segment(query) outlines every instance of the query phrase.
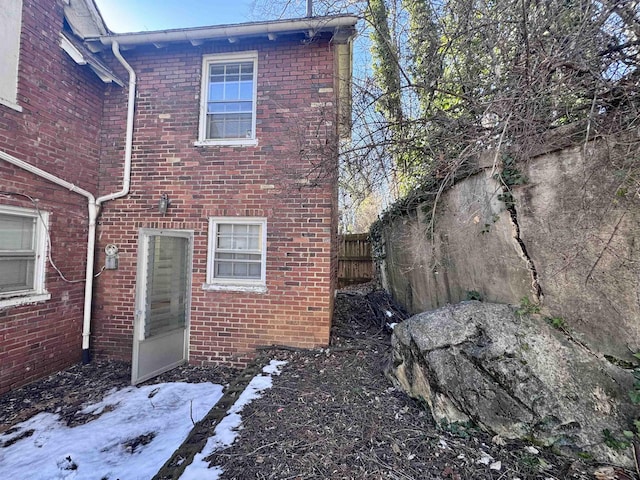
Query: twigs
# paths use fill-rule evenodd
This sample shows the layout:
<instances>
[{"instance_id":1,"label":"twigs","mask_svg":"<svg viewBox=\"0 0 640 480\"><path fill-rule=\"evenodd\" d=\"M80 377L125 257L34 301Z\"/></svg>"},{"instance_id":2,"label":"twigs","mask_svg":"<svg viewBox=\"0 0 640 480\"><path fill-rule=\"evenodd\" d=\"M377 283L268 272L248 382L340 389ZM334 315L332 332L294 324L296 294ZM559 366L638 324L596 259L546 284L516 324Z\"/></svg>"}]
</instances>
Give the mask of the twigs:
<instances>
[{"instance_id":1,"label":"twigs","mask_svg":"<svg viewBox=\"0 0 640 480\"><path fill-rule=\"evenodd\" d=\"M615 225L614 228L605 245L602 249L593 265L592 266L589 271L585 278L585 286L586 286L592 275L595 269L601 260L604 254L610 246L615 236L622 221L626 214L626 211L622 213L622 214Z\"/></svg>"}]
</instances>

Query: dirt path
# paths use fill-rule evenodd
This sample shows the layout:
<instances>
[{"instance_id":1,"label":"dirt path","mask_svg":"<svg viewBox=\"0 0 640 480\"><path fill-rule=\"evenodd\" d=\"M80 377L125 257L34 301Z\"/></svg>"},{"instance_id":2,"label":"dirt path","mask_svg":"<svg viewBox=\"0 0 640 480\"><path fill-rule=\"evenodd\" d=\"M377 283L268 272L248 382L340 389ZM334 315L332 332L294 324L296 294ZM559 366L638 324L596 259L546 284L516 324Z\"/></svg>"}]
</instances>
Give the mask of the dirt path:
<instances>
[{"instance_id":1,"label":"dirt path","mask_svg":"<svg viewBox=\"0 0 640 480\"><path fill-rule=\"evenodd\" d=\"M265 359L277 358L288 362L280 376L273 379L273 388L243 410L243 429L232 447L213 456L210 460L224 468L223 479L508 479L594 479L587 466L520 443L505 444L475 429L461 426L437 427L427 410L391 385L383 372L389 353L390 334L384 327L386 313L392 306L383 292L366 295L338 294L331 347L325 351L305 352L272 350L265 352Z\"/></svg>"}]
</instances>

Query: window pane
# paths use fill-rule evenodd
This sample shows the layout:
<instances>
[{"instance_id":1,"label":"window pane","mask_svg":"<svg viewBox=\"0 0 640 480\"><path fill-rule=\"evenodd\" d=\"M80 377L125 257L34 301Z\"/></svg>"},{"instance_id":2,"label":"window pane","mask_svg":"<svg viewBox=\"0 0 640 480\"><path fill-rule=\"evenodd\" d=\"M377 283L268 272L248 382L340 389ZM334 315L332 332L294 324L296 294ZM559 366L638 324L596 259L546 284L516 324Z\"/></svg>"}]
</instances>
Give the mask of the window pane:
<instances>
[{"instance_id":1,"label":"window pane","mask_svg":"<svg viewBox=\"0 0 640 480\"><path fill-rule=\"evenodd\" d=\"M0 258L0 293L25 290L32 290L34 287L34 278L35 258Z\"/></svg>"},{"instance_id":2,"label":"window pane","mask_svg":"<svg viewBox=\"0 0 640 480\"><path fill-rule=\"evenodd\" d=\"M243 263L234 263L233 266L233 276L236 278L247 278L247 265Z\"/></svg>"},{"instance_id":3,"label":"window pane","mask_svg":"<svg viewBox=\"0 0 640 480\"><path fill-rule=\"evenodd\" d=\"M220 259L215 261L214 274L215 278L244 279L260 279L262 266L260 262L252 262L250 263L238 261L228 261Z\"/></svg>"},{"instance_id":4,"label":"window pane","mask_svg":"<svg viewBox=\"0 0 640 480\"><path fill-rule=\"evenodd\" d=\"M253 77L253 62L244 62L240 64L240 69L243 79L248 77L251 78Z\"/></svg>"},{"instance_id":5,"label":"window pane","mask_svg":"<svg viewBox=\"0 0 640 480\"><path fill-rule=\"evenodd\" d=\"M216 269L215 276L219 278L231 278L233 277L232 272L232 263L226 262L216 262Z\"/></svg>"},{"instance_id":6,"label":"window pane","mask_svg":"<svg viewBox=\"0 0 640 480\"><path fill-rule=\"evenodd\" d=\"M261 268L261 264L249 264L249 271L248 273L250 277L260 278Z\"/></svg>"},{"instance_id":7,"label":"window pane","mask_svg":"<svg viewBox=\"0 0 640 480\"><path fill-rule=\"evenodd\" d=\"M253 97L253 82L251 81L245 81L240 83L240 88L239 99L246 100L251 100Z\"/></svg>"},{"instance_id":8,"label":"window pane","mask_svg":"<svg viewBox=\"0 0 640 480\"><path fill-rule=\"evenodd\" d=\"M216 245L214 255L214 278L256 280L261 278L263 256L261 242L262 226L254 224L242 224L238 223L228 224L221 223L216 225Z\"/></svg>"},{"instance_id":9,"label":"window pane","mask_svg":"<svg viewBox=\"0 0 640 480\"><path fill-rule=\"evenodd\" d=\"M231 249L233 245L233 236L232 225L218 225L217 244L217 248L222 249Z\"/></svg>"},{"instance_id":10,"label":"window pane","mask_svg":"<svg viewBox=\"0 0 640 480\"><path fill-rule=\"evenodd\" d=\"M208 138L251 138L252 130L251 114L238 113L240 114L221 114L209 115L207 119L208 123Z\"/></svg>"},{"instance_id":11,"label":"window pane","mask_svg":"<svg viewBox=\"0 0 640 480\"><path fill-rule=\"evenodd\" d=\"M213 64L211 65L210 66L210 76L212 79L215 78L223 78L224 76L225 66L221 64Z\"/></svg>"},{"instance_id":12,"label":"window pane","mask_svg":"<svg viewBox=\"0 0 640 480\"><path fill-rule=\"evenodd\" d=\"M209 66L209 80L207 104L206 137L213 139L237 139L253 137L254 88L254 62L232 62L224 64L214 64Z\"/></svg>"},{"instance_id":13,"label":"window pane","mask_svg":"<svg viewBox=\"0 0 640 480\"><path fill-rule=\"evenodd\" d=\"M0 250L33 250L34 246L34 235L36 218L30 217L20 217L12 215L0 215Z\"/></svg>"},{"instance_id":14,"label":"window pane","mask_svg":"<svg viewBox=\"0 0 640 480\"><path fill-rule=\"evenodd\" d=\"M225 94L224 96L225 100L234 100L239 98L239 83L235 82L236 83L226 83L225 86Z\"/></svg>"},{"instance_id":15,"label":"window pane","mask_svg":"<svg viewBox=\"0 0 640 480\"><path fill-rule=\"evenodd\" d=\"M241 251L252 250L260 250L260 225L226 224L219 224L217 236L216 248L222 250L237 250Z\"/></svg>"},{"instance_id":16,"label":"window pane","mask_svg":"<svg viewBox=\"0 0 640 480\"><path fill-rule=\"evenodd\" d=\"M240 65L242 64L236 63L231 63L226 65L225 69L225 73L227 78L233 77L237 77L239 75L240 71Z\"/></svg>"},{"instance_id":17,"label":"window pane","mask_svg":"<svg viewBox=\"0 0 640 480\"><path fill-rule=\"evenodd\" d=\"M186 320L185 298L184 294L188 284L188 239L180 237L158 236L149 236L147 283L147 303L148 314L145 320L145 337L150 337L162 333L184 327Z\"/></svg>"},{"instance_id":18,"label":"window pane","mask_svg":"<svg viewBox=\"0 0 640 480\"><path fill-rule=\"evenodd\" d=\"M218 224L218 231L219 233L232 234L233 232L234 225L232 224Z\"/></svg>"},{"instance_id":19,"label":"window pane","mask_svg":"<svg viewBox=\"0 0 640 480\"><path fill-rule=\"evenodd\" d=\"M217 100L219 101L224 99L224 84L220 83L210 83L209 86L209 99L210 101Z\"/></svg>"}]
</instances>

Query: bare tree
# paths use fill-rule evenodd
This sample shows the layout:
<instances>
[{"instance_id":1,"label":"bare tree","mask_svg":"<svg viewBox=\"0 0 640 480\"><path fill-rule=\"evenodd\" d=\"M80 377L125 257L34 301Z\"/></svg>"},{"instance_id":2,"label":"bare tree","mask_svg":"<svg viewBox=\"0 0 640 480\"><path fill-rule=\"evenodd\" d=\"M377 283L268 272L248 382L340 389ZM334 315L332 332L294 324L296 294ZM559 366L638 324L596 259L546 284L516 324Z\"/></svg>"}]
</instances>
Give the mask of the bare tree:
<instances>
[{"instance_id":1,"label":"bare tree","mask_svg":"<svg viewBox=\"0 0 640 480\"><path fill-rule=\"evenodd\" d=\"M363 17L359 51L364 55L369 48L372 67L356 70L354 77L353 141L342 146L341 167L341 185L353 198L365 198L373 191L394 195L406 195L417 187L434 188L434 179L451 181L475 157L490 148L499 148L517 162L526 160L549 131L570 124L579 125L591 136L634 129L639 125L640 2L636 0L316 0L314 12L319 15L351 12ZM255 10L264 12L267 8L281 16L303 16L303 1L270 2L255 0Z\"/></svg>"}]
</instances>

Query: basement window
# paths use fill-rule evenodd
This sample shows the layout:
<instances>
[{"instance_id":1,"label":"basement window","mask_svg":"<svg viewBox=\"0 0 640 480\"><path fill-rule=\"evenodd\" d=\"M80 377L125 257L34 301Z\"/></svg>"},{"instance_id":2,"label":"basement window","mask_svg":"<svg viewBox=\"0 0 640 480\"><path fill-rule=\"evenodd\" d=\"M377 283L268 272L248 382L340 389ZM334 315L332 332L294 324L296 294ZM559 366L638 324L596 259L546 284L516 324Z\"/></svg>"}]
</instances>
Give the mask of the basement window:
<instances>
[{"instance_id":1,"label":"basement window","mask_svg":"<svg viewBox=\"0 0 640 480\"><path fill-rule=\"evenodd\" d=\"M204 288L212 290L231 290L264 292L266 288L266 218L237 218L217 217L209 220L209 252L207 274L207 283Z\"/></svg>"},{"instance_id":2,"label":"basement window","mask_svg":"<svg viewBox=\"0 0 640 480\"><path fill-rule=\"evenodd\" d=\"M257 61L257 52L244 52L240 54L213 55L205 56L203 60L203 74L201 91L200 124L199 140L195 145L257 145L256 133Z\"/></svg>"},{"instance_id":3,"label":"basement window","mask_svg":"<svg viewBox=\"0 0 640 480\"><path fill-rule=\"evenodd\" d=\"M50 295L46 292L44 279L46 254L46 225L48 221L48 213L40 211L7 206L0 206L0 308L50 299Z\"/></svg>"}]
</instances>

